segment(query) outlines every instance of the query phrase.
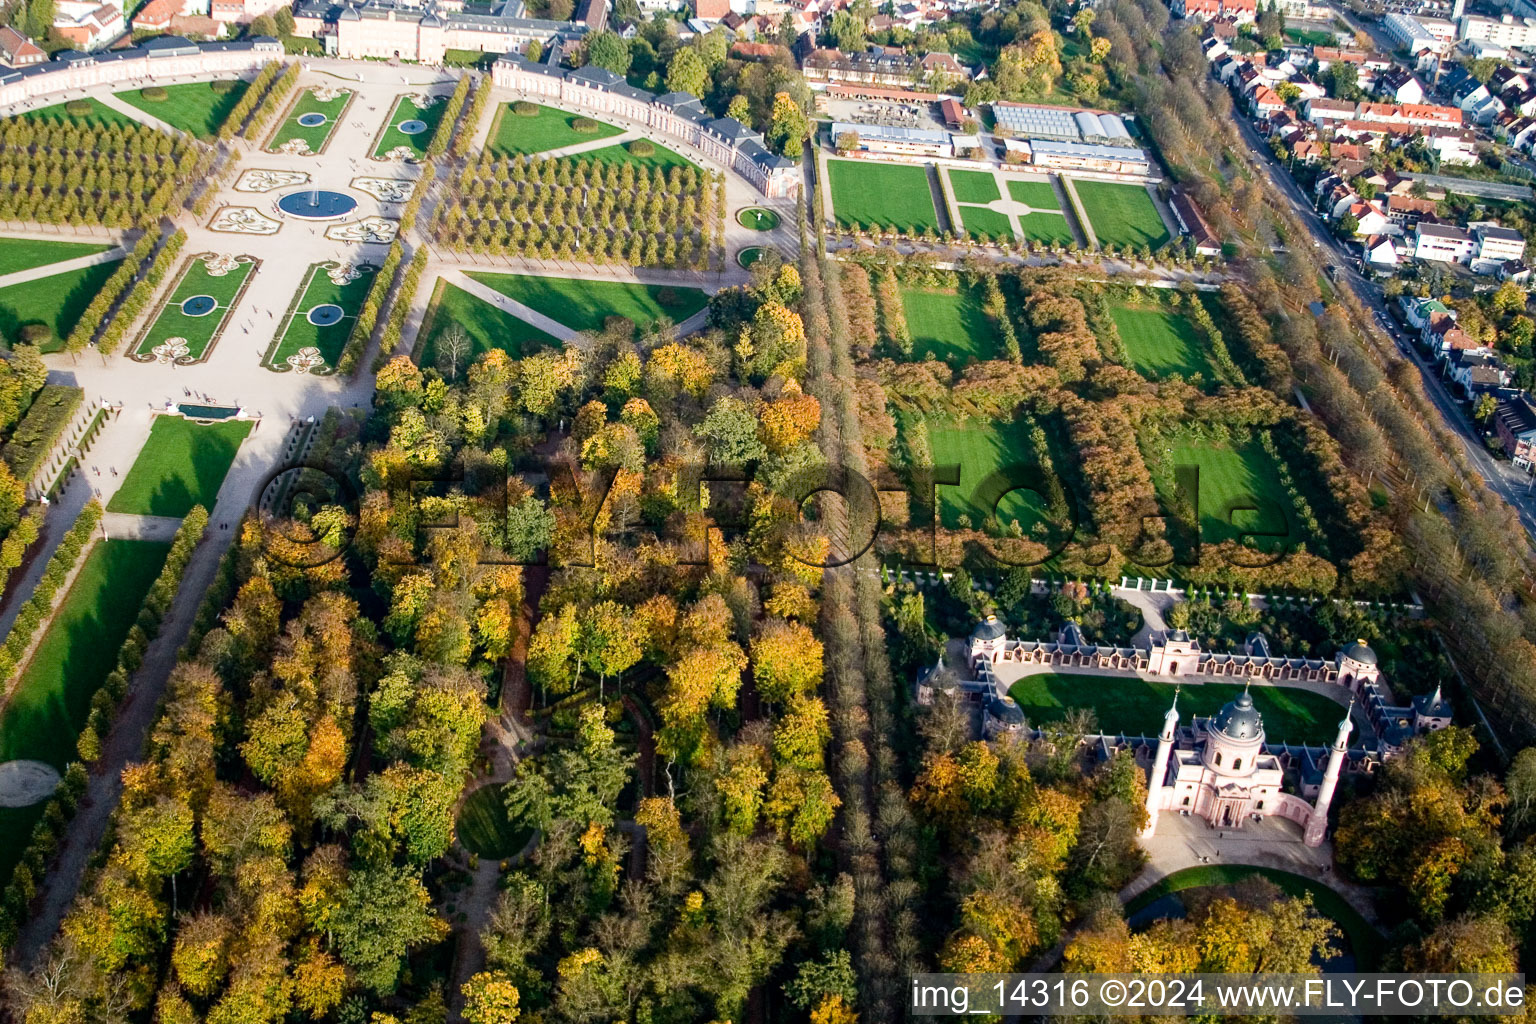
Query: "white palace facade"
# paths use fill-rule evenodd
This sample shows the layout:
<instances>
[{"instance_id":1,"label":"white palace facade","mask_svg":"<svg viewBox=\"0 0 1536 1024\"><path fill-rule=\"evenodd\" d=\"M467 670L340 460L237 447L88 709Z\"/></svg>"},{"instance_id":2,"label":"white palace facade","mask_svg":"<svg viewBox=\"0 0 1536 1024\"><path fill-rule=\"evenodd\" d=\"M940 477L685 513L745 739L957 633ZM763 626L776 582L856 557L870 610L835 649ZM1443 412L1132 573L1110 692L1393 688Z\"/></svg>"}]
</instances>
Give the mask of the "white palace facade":
<instances>
[{"instance_id":1,"label":"white palace facade","mask_svg":"<svg viewBox=\"0 0 1536 1024\"><path fill-rule=\"evenodd\" d=\"M628 85L623 77L594 65L572 70L531 62L510 52L493 64L494 85L563 107L580 109L637 122L700 151L705 157L740 174L766 196L792 198L799 194L802 179L799 165L768 150L762 136L732 117L713 118L694 95L677 91L659 96Z\"/></svg>"},{"instance_id":2,"label":"white palace facade","mask_svg":"<svg viewBox=\"0 0 1536 1024\"><path fill-rule=\"evenodd\" d=\"M167 36L150 39L132 48L92 52L62 51L51 60L15 69L0 67L0 107L102 84L114 85L178 76L231 74L258 69L270 61L284 59L284 46L275 39L261 37L233 42L195 43L180 37Z\"/></svg>"},{"instance_id":3,"label":"white palace facade","mask_svg":"<svg viewBox=\"0 0 1536 1024\"><path fill-rule=\"evenodd\" d=\"M1122 648L1088 644L1076 622L1066 622L1052 641L1010 641L999 619L988 615L965 643L963 680L943 675L942 661L918 676L916 700L929 704L936 686L948 687L983 707L983 732L988 739L1024 732L1024 714L1007 693L1010 682L1039 668L1080 670L1085 688L1094 685L1094 670L1192 682L1247 682L1244 692L1209 718L1195 717L1181 727L1176 695L1157 736L1106 735L1090 737L1100 760L1129 749L1148 770L1148 836L1163 812L1199 817L1217 829L1240 829L1249 821L1276 816L1297 823L1307 845L1318 846L1325 836L1329 806L1342 774L1371 771L1383 760L1397 754L1410 737L1449 726L1453 711L1440 690L1397 706L1380 673L1375 652L1362 641L1347 646L1331 661L1274 657L1263 634L1250 635L1242 654L1215 654L1204 650L1182 629L1152 633L1145 647ZM1269 742L1249 689L1254 685L1283 685L1296 682L1338 686L1341 702L1348 705L1334 742L1327 748ZM1351 713L1358 702L1372 734L1352 743Z\"/></svg>"}]
</instances>

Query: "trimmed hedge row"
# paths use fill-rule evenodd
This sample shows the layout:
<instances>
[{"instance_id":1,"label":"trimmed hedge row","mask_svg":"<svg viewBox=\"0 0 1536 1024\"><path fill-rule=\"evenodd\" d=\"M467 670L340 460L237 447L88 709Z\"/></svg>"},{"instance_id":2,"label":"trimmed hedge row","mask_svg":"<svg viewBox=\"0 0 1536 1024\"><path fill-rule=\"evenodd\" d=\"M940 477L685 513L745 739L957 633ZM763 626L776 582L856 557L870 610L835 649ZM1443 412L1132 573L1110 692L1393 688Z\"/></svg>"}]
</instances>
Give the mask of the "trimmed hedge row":
<instances>
[{"instance_id":1,"label":"trimmed hedge row","mask_svg":"<svg viewBox=\"0 0 1536 1024\"><path fill-rule=\"evenodd\" d=\"M31 836L30 841L0 900L0 946L10 948L27 919L37 886L60 843L89 784L88 767L100 756L100 740L109 730L132 678L171 604L187 566L206 527L209 516L203 506L193 506L176 533L161 572L145 597L143 608L119 650L116 668L108 674L91 700L91 712L76 744L81 759L70 763ZM94 511L87 538L101 514L101 506L94 501L87 506L63 543L68 545L89 512Z\"/></svg>"},{"instance_id":2,"label":"trimmed hedge row","mask_svg":"<svg viewBox=\"0 0 1536 1024\"><path fill-rule=\"evenodd\" d=\"M43 385L9 440L0 451L0 457L18 480L27 483L49 454L83 400L83 388L67 385Z\"/></svg>"},{"instance_id":3,"label":"trimmed hedge row","mask_svg":"<svg viewBox=\"0 0 1536 1024\"><path fill-rule=\"evenodd\" d=\"M127 330L147 306L186 240L186 233L178 228L167 240L143 277L124 300L116 315L108 325L97 344L98 351L104 356L114 355Z\"/></svg>"},{"instance_id":4,"label":"trimmed hedge row","mask_svg":"<svg viewBox=\"0 0 1536 1024\"><path fill-rule=\"evenodd\" d=\"M244 94L218 129L217 136L220 140L229 140L237 133L268 87L283 68L283 62L274 60L265 64Z\"/></svg>"},{"instance_id":5,"label":"trimmed hedge row","mask_svg":"<svg viewBox=\"0 0 1536 1024\"><path fill-rule=\"evenodd\" d=\"M87 347L113 306L130 285L143 262L152 253L158 237L155 233L146 233L138 241L129 254L92 300L64 343L66 351L73 353L80 351Z\"/></svg>"},{"instance_id":6,"label":"trimmed hedge row","mask_svg":"<svg viewBox=\"0 0 1536 1024\"><path fill-rule=\"evenodd\" d=\"M0 544L0 595L4 592L11 572L25 561L26 550L38 539L48 509L47 505L38 503L29 506L24 515Z\"/></svg>"},{"instance_id":7,"label":"trimmed hedge row","mask_svg":"<svg viewBox=\"0 0 1536 1024\"><path fill-rule=\"evenodd\" d=\"M425 165L423 173L418 179L413 196L402 212L398 236L402 238L408 235L415 223L425 198L435 180L436 172L436 165L430 162Z\"/></svg>"},{"instance_id":8,"label":"trimmed hedge row","mask_svg":"<svg viewBox=\"0 0 1536 1024\"><path fill-rule=\"evenodd\" d=\"M338 372L350 375L356 368L376 325L378 317L387 299L394 277L403 258L404 244L398 238L392 245L358 314L337 365Z\"/></svg>"},{"instance_id":9,"label":"trimmed hedge row","mask_svg":"<svg viewBox=\"0 0 1536 1024\"><path fill-rule=\"evenodd\" d=\"M400 286L396 292L380 345L379 359L385 362L398 346L401 340L404 326L425 269L427 251L425 246L417 249L408 266Z\"/></svg>"},{"instance_id":10,"label":"trimmed hedge row","mask_svg":"<svg viewBox=\"0 0 1536 1024\"><path fill-rule=\"evenodd\" d=\"M455 138L450 151L455 158L462 158L468 155L474 142L475 129L480 122L491 98L491 79L487 77L482 79L471 100L464 124L464 129Z\"/></svg>"},{"instance_id":11,"label":"trimmed hedge row","mask_svg":"<svg viewBox=\"0 0 1536 1024\"><path fill-rule=\"evenodd\" d=\"M83 509L51 557L31 596L19 611L0 649L0 680L8 685L40 626L50 617L55 596L79 560L81 554L104 514L103 506L93 498Z\"/></svg>"},{"instance_id":12,"label":"trimmed hedge row","mask_svg":"<svg viewBox=\"0 0 1536 1024\"><path fill-rule=\"evenodd\" d=\"M302 64L294 61L276 80L253 113L242 134L248 140L255 141L264 131L264 126L285 104L286 98L296 85L302 70Z\"/></svg>"},{"instance_id":13,"label":"trimmed hedge row","mask_svg":"<svg viewBox=\"0 0 1536 1024\"><path fill-rule=\"evenodd\" d=\"M460 78L453 93L448 100L443 116L425 152L428 159L440 157L446 152L455 132L459 117L466 101L471 83L470 78L467 74Z\"/></svg>"}]
</instances>

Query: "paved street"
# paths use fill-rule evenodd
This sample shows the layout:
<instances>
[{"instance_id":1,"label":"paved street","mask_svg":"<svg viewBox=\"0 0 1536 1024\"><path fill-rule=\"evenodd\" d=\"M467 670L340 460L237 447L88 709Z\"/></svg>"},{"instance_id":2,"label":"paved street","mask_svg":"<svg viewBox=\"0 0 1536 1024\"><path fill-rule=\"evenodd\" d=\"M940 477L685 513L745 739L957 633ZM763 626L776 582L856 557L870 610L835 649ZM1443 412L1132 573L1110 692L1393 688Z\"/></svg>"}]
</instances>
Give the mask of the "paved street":
<instances>
[{"instance_id":1,"label":"paved street","mask_svg":"<svg viewBox=\"0 0 1536 1024\"><path fill-rule=\"evenodd\" d=\"M1427 394L1445 421L1445 425L1456 437L1470 463L1476 468L1490 488L1504 498L1514 509L1531 537L1536 539L1536 494L1532 493L1533 478L1491 455L1437 373L1408 345L1408 353L1393 343L1399 358L1409 359L1419 370ZM1334 237L1326 224L1314 210L1308 198L1276 158L1246 118L1238 116L1240 130L1278 190L1290 202L1297 217L1311 232L1314 246L1323 249L1338 269L1335 283L1349 288L1373 315L1389 316L1380 288L1365 280L1355 269L1353 260Z\"/></svg>"}]
</instances>

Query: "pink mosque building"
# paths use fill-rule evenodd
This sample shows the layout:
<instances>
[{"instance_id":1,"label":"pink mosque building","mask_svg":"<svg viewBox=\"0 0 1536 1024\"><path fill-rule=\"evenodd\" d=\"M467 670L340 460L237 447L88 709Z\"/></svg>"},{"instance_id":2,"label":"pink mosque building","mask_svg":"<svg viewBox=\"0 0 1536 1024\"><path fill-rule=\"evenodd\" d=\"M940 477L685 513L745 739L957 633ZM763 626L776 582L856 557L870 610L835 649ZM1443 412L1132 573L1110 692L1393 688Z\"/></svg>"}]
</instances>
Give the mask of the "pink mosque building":
<instances>
[{"instance_id":1,"label":"pink mosque building","mask_svg":"<svg viewBox=\"0 0 1536 1024\"><path fill-rule=\"evenodd\" d=\"M1195 717L1181 727L1176 694L1157 737L1121 735L1090 737L1101 760L1127 748L1148 768L1147 825L1144 835L1152 835L1163 812L1198 817L1214 829L1239 830L1247 823L1275 816L1296 823L1307 846L1320 846L1326 834L1329 808L1342 774L1372 771L1382 761L1398 753L1411 737L1451 725L1452 707L1440 689L1398 706L1381 674L1376 653L1361 640L1346 646L1331 660L1273 656L1263 634L1250 635L1241 654L1208 653L1183 630L1154 631L1143 646L1124 648L1090 644L1075 621L1065 623L1052 641L1013 641L997 616L987 616L965 642L967 678L950 681L941 675L942 663L924 670L917 679L917 702L930 703L935 685L950 687L982 708L983 736L989 740L1027 732L1024 712L1007 694L1012 681L1042 668L1082 671L1085 686L1092 686L1096 672L1213 682L1245 681L1249 687L1209 718ZM1340 702L1347 704L1334 741L1328 748L1270 741L1248 688L1254 685L1319 684L1339 687ZM1370 727L1352 744L1352 714L1357 704Z\"/></svg>"}]
</instances>

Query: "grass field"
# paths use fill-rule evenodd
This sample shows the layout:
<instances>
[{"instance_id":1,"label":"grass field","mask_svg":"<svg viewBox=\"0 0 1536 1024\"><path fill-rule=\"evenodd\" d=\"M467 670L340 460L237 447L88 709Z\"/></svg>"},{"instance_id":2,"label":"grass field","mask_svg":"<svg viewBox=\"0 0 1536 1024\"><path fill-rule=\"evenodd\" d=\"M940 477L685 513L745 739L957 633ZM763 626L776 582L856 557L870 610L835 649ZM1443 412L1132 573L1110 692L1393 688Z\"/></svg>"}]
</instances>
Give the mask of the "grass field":
<instances>
[{"instance_id":1,"label":"grass field","mask_svg":"<svg viewBox=\"0 0 1536 1024\"><path fill-rule=\"evenodd\" d=\"M939 223L933 202L926 166L883 164L846 160L828 160L832 202L837 223L840 227L879 226L911 234L919 234L928 229L937 231Z\"/></svg>"},{"instance_id":2,"label":"grass field","mask_svg":"<svg viewBox=\"0 0 1536 1024\"><path fill-rule=\"evenodd\" d=\"M88 243L18 238L0 237L0 276L107 251L111 246L104 243Z\"/></svg>"},{"instance_id":3,"label":"grass field","mask_svg":"<svg viewBox=\"0 0 1536 1024\"><path fill-rule=\"evenodd\" d=\"M654 152L648 156L637 156L628 151L628 142L586 151L576 155L573 159L610 163L630 163L637 166L669 168L693 166L693 162L678 153L663 146L653 144Z\"/></svg>"},{"instance_id":4,"label":"grass field","mask_svg":"<svg viewBox=\"0 0 1536 1024\"><path fill-rule=\"evenodd\" d=\"M1017 428L1009 422L966 423L959 425L934 418L928 422L929 443L935 465L960 465L960 485L938 487L940 523L947 528L961 527L959 516L968 516L970 528L979 529L994 512L995 492L981 486L1000 469L1020 463L1027 451L1012 434ZM1041 495L1015 490L996 501L995 514L1004 527L1016 519L1027 536L1034 523L1045 519L1045 503Z\"/></svg>"},{"instance_id":5,"label":"grass field","mask_svg":"<svg viewBox=\"0 0 1536 1024\"><path fill-rule=\"evenodd\" d=\"M699 289L620 282L597 281L474 272L469 272L472 279L577 331L600 331L609 315L628 318L640 329L665 315L678 324L707 306L708 296ZM669 293L670 306L663 303L664 293Z\"/></svg>"},{"instance_id":6,"label":"grass field","mask_svg":"<svg viewBox=\"0 0 1536 1024\"><path fill-rule=\"evenodd\" d=\"M286 367L288 358L303 349L311 347L318 349L327 367L334 367L342 352L357 316L374 281L374 270L370 269L355 279L340 285L333 282L327 273L335 264L331 261L312 265L285 317L283 329L263 359L265 366ZM310 311L321 305L338 305L345 313L335 324L317 325L308 318Z\"/></svg>"},{"instance_id":7,"label":"grass field","mask_svg":"<svg viewBox=\"0 0 1536 1024\"><path fill-rule=\"evenodd\" d=\"M1272 882L1288 896L1300 897L1309 893L1318 912L1334 921L1340 928L1350 951L1356 959L1356 971L1376 970L1384 947L1382 934L1346 900L1332 889L1305 877L1276 869L1224 864L1220 865L1204 865L1179 871L1165 877L1129 901L1125 908L1126 917L1131 917L1165 896L1198 888L1229 886L1258 875Z\"/></svg>"},{"instance_id":8,"label":"grass field","mask_svg":"<svg viewBox=\"0 0 1536 1024\"><path fill-rule=\"evenodd\" d=\"M1208 382L1214 379L1214 369L1205 356L1200 338L1190 319L1161 306L1133 306L1111 302L1108 307L1133 367L1143 375L1153 379L1160 379L1176 373L1187 378L1199 372Z\"/></svg>"},{"instance_id":9,"label":"grass field","mask_svg":"<svg viewBox=\"0 0 1536 1024\"><path fill-rule=\"evenodd\" d=\"M935 358L941 360L991 359L997 356L993 329L972 290L943 291L902 287L901 296L908 325L913 341L913 355L915 359Z\"/></svg>"},{"instance_id":10,"label":"grass field","mask_svg":"<svg viewBox=\"0 0 1536 1024\"><path fill-rule=\"evenodd\" d=\"M57 351L89 304L120 264L120 259L1 288L0 291L0 335L12 344L17 340L20 328L28 324L43 323L51 327L54 337L40 346L44 352Z\"/></svg>"},{"instance_id":11,"label":"grass field","mask_svg":"<svg viewBox=\"0 0 1536 1024\"><path fill-rule=\"evenodd\" d=\"M216 276L209 273L207 265L201 257L195 256L188 260L178 281L159 313L135 345L134 354L144 360L153 359L153 348L173 338L183 338L188 350L185 356L195 361L203 358L229 318L233 306L255 267L255 262L241 262L229 272ZM182 310L183 302L197 296L209 296L218 303L213 310L202 315L191 315Z\"/></svg>"},{"instance_id":12,"label":"grass field","mask_svg":"<svg viewBox=\"0 0 1536 1024\"><path fill-rule=\"evenodd\" d=\"M1030 725L1061 719L1072 706L1093 708L1099 729L1112 733L1154 735L1172 701L1174 684L1121 676L1043 673L1023 677L1012 685L1010 695L1019 703ZM1257 710L1262 714L1267 741L1320 745L1333 741L1344 709L1328 697L1306 690L1265 685L1250 688ZM1179 709L1184 723L1194 716L1209 717L1245 689L1239 684L1184 684L1179 696Z\"/></svg>"},{"instance_id":13,"label":"grass field","mask_svg":"<svg viewBox=\"0 0 1536 1024\"><path fill-rule=\"evenodd\" d=\"M1061 206L1054 188L1049 182L1014 180L1010 179L1007 184L1010 198L1016 202L1022 203L1036 210L1060 210Z\"/></svg>"},{"instance_id":14,"label":"grass field","mask_svg":"<svg viewBox=\"0 0 1536 1024\"><path fill-rule=\"evenodd\" d=\"M231 420L205 425L174 416L160 416L155 419L149 437L108 506L108 511L146 515L182 517L197 503L212 511L220 488L241 443L253 427L250 420Z\"/></svg>"},{"instance_id":15,"label":"grass field","mask_svg":"<svg viewBox=\"0 0 1536 1024\"><path fill-rule=\"evenodd\" d=\"M1166 456L1172 465L1193 465L1199 468L1199 489L1200 535L1203 543L1218 543L1230 539L1236 540L1244 531L1279 534L1299 529L1289 513L1292 503L1277 479L1276 468L1257 443L1236 449L1205 444L1175 441ZM1266 549L1279 541L1266 539L1259 541Z\"/></svg>"},{"instance_id":16,"label":"grass field","mask_svg":"<svg viewBox=\"0 0 1536 1024\"><path fill-rule=\"evenodd\" d=\"M1337 38L1334 33L1322 30L1288 27L1284 29L1284 37L1300 44L1310 46L1337 46Z\"/></svg>"},{"instance_id":17,"label":"grass field","mask_svg":"<svg viewBox=\"0 0 1536 1024\"><path fill-rule=\"evenodd\" d=\"M485 147L491 154L502 155L531 154L611 137L622 133L623 129L598 121L598 131L582 134L570 126L574 120L585 115L540 105L536 116L528 117L517 114L508 102L500 106Z\"/></svg>"},{"instance_id":18,"label":"grass field","mask_svg":"<svg viewBox=\"0 0 1536 1024\"><path fill-rule=\"evenodd\" d=\"M979 238L984 236L993 240L1011 240L1014 234L1008 215L979 206L960 205L959 209L964 228L970 236Z\"/></svg>"},{"instance_id":19,"label":"grass field","mask_svg":"<svg viewBox=\"0 0 1536 1024\"><path fill-rule=\"evenodd\" d=\"M1049 182L1009 180L1007 184L1010 198L1037 211L1019 216L1019 228L1025 239L1051 245L1069 245L1075 240L1067 217L1063 212L1055 190Z\"/></svg>"},{"instance_id":20,"label":"grass field","mask_svg":"<svg viewBox=\"0 0 1536 1024\"><path fill-rule=\"evenodd\" d=\"M1074 185L1085 212L1091 221L1095 235L1101 245L1149 247L1155 250L1169 241L1169 234L1145 186L1076 179Z\"/></svg>"},{"instance_id":21,"label":"grass field","mask_svg":"<svg viewBox=\"0 0 1536 1024\"><path fill-rule=\"evenodd\" d=\"M543 347L560 345L559 341L546 333L445 281L439 280L420 335L416 355L419 366L438 366L438 342L453 324L461 325L470 337L472 349L463 362L470 362L481 353L494 349L500 349L517 358Z\"/></svg>"},{"instance_id":22,"label":"grass field","mask_svg":"<svg viewBox=\"0 0 1536 1024\"><path fill-rule=\"evenodd\" d=\"M947 173L955 202L985 204L1001 198L995 175L989 172L950 169Z\"/></svg>"},{"instance_id":23,"label":"grass field","mask_svg":"<svg viewBox=\"0 0 1536 1024\"><path fill-rule=\"evenodd\" d=\"M353 94L349 91L344 91L331 100L323 101L317 98L313 89L305 89L287 115L274 131L268 142L268 149L274 152L294 139L302 139L308 146L310 152L318 154L323 151L338 123ZM308 114L320 114L327 118L321 125L308 126L300 123L299 119Z\"/></svg>"},{"instance_id":24,"label":"grass field","mask_svg":"<svg viewBox=\"0 0 1536 1024\"><path fill-rule=\"evenodd\" d=\"M168 124L205 140L210 140L215 137L220 126L239 102L249 85L245 81L233 80L234 84L230 91L221 94L214 92L210 82L198 82L164 86L169 98L158 102L145 100L142 90L132 90L116 93L116 97Z\"/></svg>"},{"instance_id":25,"label":"grass field","mask_svg":"<svg viewBox=\"0 0 1536 1024\"><path fill-rule=\"evenodd\" d=\"M62 772L69 761L76 760L75 743L88 715L92 696L115 666L118 650L139 612L145 594L161 570L170 546L166 543L131 540L111 540L95 545L47 628L34 655L17 682L0 717L0 760L28 759L46 762ZM0 845L0 879L8 879L46 806L46 802L23 808L0 808L0 832L7 837Z\"/></svg>"},{"instance_id":26,"label":"grass field","mask_svg":"<svg viewBox=\"0 0 1536 1024\"><path fill-rule=\"evenodd\" d=\"M444 97L437 97L425 107L419 107L409 95L401 95L391 109L388 122L373 151L374 158L382 158L393 149L403 146L409 149L418 160L424 157L426 148L430 142L447 105ZM426 125L425 130L412 134L403 133L398 126L409 121L420 121Z\"/></svg>"},{"instance_id":27,"label":"grass field","mask_svg":"<svg viewBox=\"0 0 1536 1024\"><path fill-rule=\"evenodd\" d=\"M739 210L736 219L741 226L754 230L769 231L779 226L780 220L779 216L771 210L755 207Z\"/></svg>"},{"instance_id":28,"label":"grass field","mask_svg":"<svg viewBox=\"0 0 1536 1024\"><path fill-rule=\"evenodd\" d=\"M97 127L108 127L115 126L126 127L137 126L137 122L127 115L107 106L94 98L85 97L78 99L90 105L91 113L80 115L69 114L66 108L66 103L60 103L14 115L33 120L46 120L50 119L60 122L70 122Z\"/></svg>"},{"instance_id":29,"label":"grass field","mask_svg":"<svg viewBox=\"0 0 1536 1024\"><path fill-rule=\"evenodd\" d=\"M509 819L504 802L503 785L485 785L471 793L460 809L456 825L456 834L462 845L471 852L485 858L504 859L518 853L532 836L532 831L514 826Z\"/></svg>"}]
</instances>

